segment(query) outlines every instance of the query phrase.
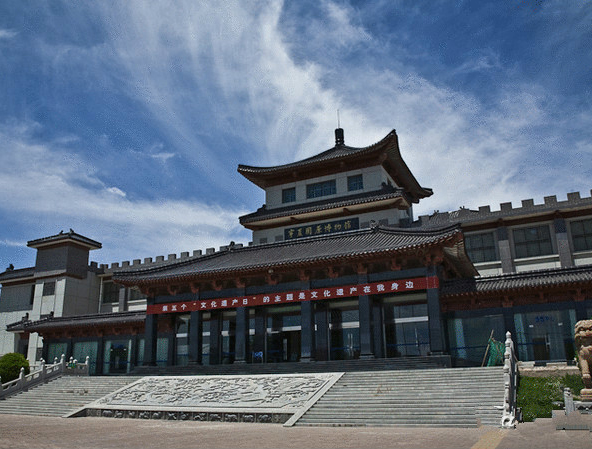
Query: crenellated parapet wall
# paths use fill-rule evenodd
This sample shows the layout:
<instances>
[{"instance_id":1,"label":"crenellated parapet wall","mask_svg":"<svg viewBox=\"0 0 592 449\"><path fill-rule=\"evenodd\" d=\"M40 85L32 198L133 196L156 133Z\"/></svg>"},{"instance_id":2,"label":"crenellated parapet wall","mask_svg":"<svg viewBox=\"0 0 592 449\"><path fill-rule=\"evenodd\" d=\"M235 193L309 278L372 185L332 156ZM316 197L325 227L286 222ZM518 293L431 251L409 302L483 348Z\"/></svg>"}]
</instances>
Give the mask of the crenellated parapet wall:
<instances>
[{"instance_id":1,"label":"crenellated parapet wall","mask_svg":"<svg viewBox=\"0 0 592 449\"><path fill-rule=\"evenodd\" d=\"M135 259L131 261L114 262L110 264L99 264L96 262L91 262L90 267L92 271L100 271L105 274L110 274L117 271L132 268L149 268L167 264L176 261L188 260L212 255L218 253L226 252L232 249L238 249L244 246L242 243L236 243L232 242L228 245L220 246L218 251L213 247L202 250L195 250L192 252L182 252L178 255L175 253L168 254L165 259L164 255L155 256L155 258L149 257L143 259ZM249 245L253 244L249 241Z\"/></svg>"},{"instance_id":2,"label":"crenellated parapet wall","mask_svg":"<svg viewBox=\"0 0 592 449\"><path fill-rule=\"evenodd\" d=\"M491 210L491 206L480 206L478 210L474 210L462 207L456 211L446 212L440 212L436 211L432 214L419 216L418 220L415 224L419 226L433 227L445 225L453 223L465 223L506 219L532 214L567 211L571 209L592 206L592 189L589 197L581 197L580 192L571 192L567 194L567 199L562 201L558 201L556 196L545 196L543 204L535 204L534 199L529 199L521 200L521 207L513 207L512 202L508 202L500 203L499 210Z\"/></svg>"}]
</instances>

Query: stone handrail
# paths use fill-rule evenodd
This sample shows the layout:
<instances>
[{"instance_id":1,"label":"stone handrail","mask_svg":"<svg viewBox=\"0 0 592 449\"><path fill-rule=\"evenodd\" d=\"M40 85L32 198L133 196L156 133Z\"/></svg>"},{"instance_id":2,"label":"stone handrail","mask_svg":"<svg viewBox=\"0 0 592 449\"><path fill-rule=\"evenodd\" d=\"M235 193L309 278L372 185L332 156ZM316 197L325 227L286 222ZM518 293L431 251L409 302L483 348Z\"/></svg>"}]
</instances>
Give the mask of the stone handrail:
<instances>
[{"instance_id":1,"label":"stone handrail","mask_svg":"<svg viewBox=\"0 0 592 449\"><path fill-rule=\"evenodd\" d=\"M53 364L46 364L44 360L41 360L40 369L25 376L24 368L21 368L19 378L2 384L0 378L0 400L22 391L27 391L29 388L42 383L45 383L54 378L64 375L89 375L89 358L87 356L84 364L79 363L71 357L67 363L63 353L59 362L56 356Z\"/></svg>"},{"instance_id":2,"label":"stone handrail","mask_svg":"<svg viewBox=\"0 0 592 449\"><path fill-rule=\"evenodd\" d=\"M504 398L503 411L501 421L501 428L515 428L517 421L516 417L517 415L517 358L516 359L514 344L511 338L511 333L507 331L506 335L503 372L504 378Z\"/></svg>"}]
</instances>

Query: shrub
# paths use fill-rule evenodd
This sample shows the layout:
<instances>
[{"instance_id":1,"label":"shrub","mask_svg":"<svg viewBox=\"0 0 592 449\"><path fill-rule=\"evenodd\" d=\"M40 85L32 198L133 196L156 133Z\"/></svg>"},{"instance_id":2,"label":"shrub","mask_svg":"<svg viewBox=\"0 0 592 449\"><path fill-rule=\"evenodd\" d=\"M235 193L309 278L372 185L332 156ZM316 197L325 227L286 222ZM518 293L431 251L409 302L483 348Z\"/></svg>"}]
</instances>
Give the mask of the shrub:
<instances>
[{"instance_id":1,"label":"shrub","mask_svg":"<svg viewBox=\"0 0 592 449\"><path fill-rule=\"evenodd\" d=\"M517 406L521 408L524 421L534 421L535 418L550 418L552 415L552 410L561 408L558 403L563 403L563 390L566 386L570 388L575 399L577 399L581 390L584 386L580 375L566 375L562 377L557 376L543 377L520 377L517 393Z\"/></svg>"},{"instance_id":2,"label":"shrub","mask_svg":"<svg viewBox=\"0 0 592 449\"><path fill-rule=\"evenodd\" d=\"M29 367L29 363L23 355L18 353L8 353L1 357L0 358L0 374L1 382L5 383L18 378L20 374L21 367L25 367L25 374L28 374L30 371Z\"/></svg>"}]
</instances>

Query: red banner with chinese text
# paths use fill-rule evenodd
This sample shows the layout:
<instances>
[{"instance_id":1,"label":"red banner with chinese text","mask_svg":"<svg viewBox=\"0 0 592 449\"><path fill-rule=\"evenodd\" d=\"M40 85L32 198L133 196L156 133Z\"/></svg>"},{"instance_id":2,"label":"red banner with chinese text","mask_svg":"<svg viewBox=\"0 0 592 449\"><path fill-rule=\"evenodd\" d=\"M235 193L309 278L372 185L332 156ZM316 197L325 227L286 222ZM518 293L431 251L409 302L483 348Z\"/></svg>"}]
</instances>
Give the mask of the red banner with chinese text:
<instances>
[{"instance_id":1,"label":"red banner with chinese text","mask_svg":"<svg viewBox=\"0 0 592 449\"><path fill-rule=\"evenodd\" d=\"M248 306L259 306L296 303L306 301L335 299L352 297L356 296L406 292L431 289L440 287L437 276L431 276L371 283L303 290L223 298L193 300L173 303L149 305L147 309L147 314L178 313L196 311L205 311L219 309L227 309Z\"/></svg>"}]
</instances>

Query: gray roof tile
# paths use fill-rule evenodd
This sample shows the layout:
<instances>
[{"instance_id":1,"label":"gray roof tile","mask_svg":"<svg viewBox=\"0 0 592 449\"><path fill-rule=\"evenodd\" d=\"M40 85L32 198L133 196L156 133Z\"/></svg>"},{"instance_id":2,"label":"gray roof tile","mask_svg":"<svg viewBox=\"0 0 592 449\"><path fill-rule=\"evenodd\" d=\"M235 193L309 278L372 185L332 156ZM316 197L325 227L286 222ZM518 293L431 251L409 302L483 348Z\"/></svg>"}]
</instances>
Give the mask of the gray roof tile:
<instances>
[{"instance_id":1,"label":"gray roof tile","mask_svg":"<svg viewBox=\"0 0 592 449\"><path fill-rule=\"evenodd\" d=\"M427 230L417 229L406 229L377 226L372 228L268 244L240 248L170 263L156 268L139 268L113 273L113 280L129 285L137 285L203 277L224 276L233 273L239 274L259 271L268 268L291 268L309 264L313 265L322 262L335 263L353 258L362 259L366 257L397 254L423 247L437 246L446 243L458 245L461 232L458 226ZM475 272L463 249L454 253L446 253L452 257L461 257L472 269L468 271Z\"/></svg>"},{"instance_id":2,"label":"gray roof tile","mask_svg":"<svg viewBox=\"0 0 592 449\"><path fill-rule=\"evenodd\" d=\"M486 294L514 290L556 286L559 285L585 283L592 283L592 265L588 265L569 268L559 268L528 271L529 272L511 273L496 276L480 277L468 279L447 280L442 286L441 293L444 296L452 296L472 294Z\"/></svg>"}]
</instances>

